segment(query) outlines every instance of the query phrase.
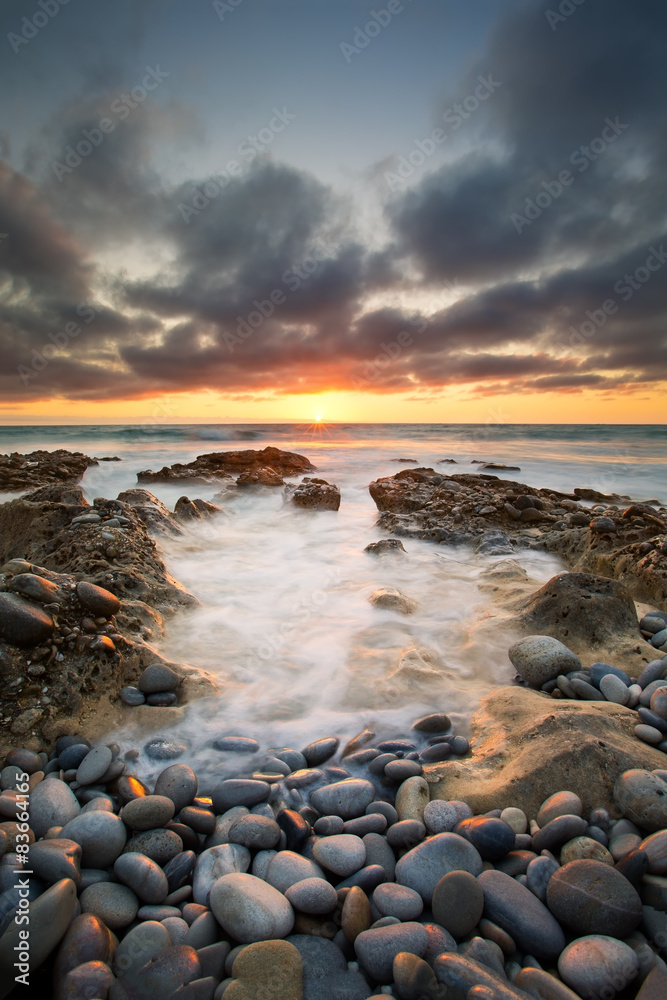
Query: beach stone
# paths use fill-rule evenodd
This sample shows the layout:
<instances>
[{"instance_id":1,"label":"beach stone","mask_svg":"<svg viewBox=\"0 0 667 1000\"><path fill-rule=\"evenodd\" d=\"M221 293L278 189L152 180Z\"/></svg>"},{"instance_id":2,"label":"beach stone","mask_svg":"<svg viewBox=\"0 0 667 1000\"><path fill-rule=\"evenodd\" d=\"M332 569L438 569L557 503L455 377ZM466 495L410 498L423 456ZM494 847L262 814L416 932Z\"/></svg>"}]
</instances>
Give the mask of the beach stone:
<instances>
[{"instance_id":1,"label":"beach stone","mask_svg":"<svg viewBox=\"0 0 667 1000\"><path fill-rule=\"evenodd\" d=\"M354 886L348 892L345 898L341 914L341 927L344 935L348 942L353 943L358 935L369 928L373 920L371 906L368 896L360 887Z\"/></svg>"},{"instance_id":2,"label":"beach stone","mask_svg":"<svg viewBox=\"0 0 667 1000\"><path fill-rule=\"evenodd\" d=\"M69 839L79 844L82 849L81 863L83 867L104 869L112 866L125 847L127 836L125 825L119 817L112 813L99 810L79 814L64 825L60 835L62 839Z\"/></svg>"},{"instance_id":3,"label":"beach stone","mask_svg":"<svg viewBox=\"0 0 667 1000\"><path fill-rule=\"evenodd\" d=\"M30 946L30 971L37 969L53 951L66 934L76 910L77 896L75 884L71 879L65 878L54 884L38 897L30 902L29 916ZM0 970L4 973L1 991L5 997L10 990L7 986L13 987L17 971L13 964L17 961L17 952L24 939L21 930L25 932L26 926L23 922L19 924L13 919L0 939Z\"/></svg>"},{"instance_id":4,"label":"beach stone","mask_svg":"<svg viewBox=\"0 0 667 1000\"><path fill-rule=\"evenodd\" d=\"M432 899L432 908L434 920L456 938L465 938L478 924L483 912L484 904L484 894L479 882L471 872L454 870L441 877L435 887Z\"/></svg>"},{"instance_id":5,"label":"beach stone","mask_svg":"<svg viewBox=\"0 0 667 1000\"><path fill-rule=\"evenodd\" d=\"M281 829L276 821L265 816L249 814L250 815L239 817L231 827L228 834L230 843L240 844L252 850L258 850L271 849L277 845L281 835Z\"/></svg>"},{"instance_id":6,"label":"beach stone","mask_svg":"<svg viewBox=\"0 0 667 1000\"><path fill-rule=\"evenodd\" d=\"M90 751L90 745L86 742L78 742L67 746L59 755L59 762L60 770L66 771L79 769L78 768Z\"/></svg>"},{"instance_id":7,"label":"beach stone","mask_svg":"<svg viewBox=\"0 0 667 1000\"><path fill-rule=\"evenodd\" d=\"M658 746L665 738L664 734L657 728L649 725L639 724L634 727L634 730L637 737L646 743L651 745Z\"/></svg>"},{"instance_id":8,"label":"beach stone","mask_svg":"<svg viewBox=\"0 0 667 1000\"><path fill-rule=\"evenodd\" d=\"M370 596L369 601L374 606L384 609L407 615L414 613L417 608L417 602L405 595L395 588L391 587L381 587Z\"/></svg>"},{"instance_id":9,"label":"beach stone","mask_svg":"<svg viewBox=\"0 0 667 1000\"><path fill-rule=\"evenodd\" d=\"M422 766L418 761L406 759L399 759L388 762L384 769L384 774L389 780L397 782L402 782L411 777L421 775L422 771Z\"/></svg>"},{"instance_id":10,"label":"beach stone","mask_svg":"<svg viewBox=\"0 0 667 1000\"><path fill-rule=\"evenodd\" d=\"M145 695L136 687L132 685L128 685L121 688L120 693L121 698L127 705L134 706L143 705L146 701Z\"/></svg>"},{"instance_id":11,"label":"beach stone","mask_svg":"<svg viewBox=\"0 0 667 1000\"><path fill-rule=\"evenodd\" d=\"M648 872L652 875L667 875L667 830L662 830L652 834L643 840L636 846L641 850L647 854L649 862ZM32 861L33 853L33 849L31 849L30 856Z\"/></svg>"},{"instance_id":12,"label":"beach stone","mask_svg":"<svg viewBox=\"0 0 667 1000\"><path fill-rule=\"evenodd\" d=\"M160 866L144 855L134 852L123 854L115 861L113 871L118 880L131 888L137 896L140 902L153 905L162 903L168 894L169 890L167 878Z\"/></svg>"},{"instance_id":13,"label":"beach stone","mask_svg":"<svg viewBox=\"0 0 667 1000\"><path fill-rule=\"evenodd\" d=\"M127 841L125 848L126 853L135 852L145 855L161 866L165 865L183 851L183 842L180 836L174 831L160 828L136 833Z\"/></svg>"},{"instance_id":14,"label":"beach stone","mask_svg":"<svg viewBox=\"0 0 667 1000\"><path fill-rule=\"evenodd\" d=\"M339 746L339 740L334 737L327 737L310 744L304 748L301 752L306 761L308 767L317 767L333 756L336 752Z\"/></svg>"},{"instance_id":15,"label":"beach stone","mask_svg":"<svg viewBox=\"0 0 667 1000\"><path fill-rule=\"evenodd\" d=\"M245 753L255 753L259 751L260 746L257 740L248 737L227 736L216 739L213 744L214 749L224 752Z\"/></svg>"},{"instance_id":16,"label":"beach stone","mask_svg":"<svg viewBox=\"0 0 667 1000\"><path fill-rule=\"evenodd\" d=\"M194 806L187 806L182 808L179 814L179 822L188 826L196 832L205 835L209 835L215 832L216 818L212 811Z\"/></svg>"},{"instance_id":17,"label":"beach stone","mask_svg":"<svg viewBox=\"0 0 667 1000\"><path fill-rule=\"evenodd\" d=\"M167 760L175 758L183 754L188 749L186 744L181 742L163 737L157 737L147 742L144 747L144 751L149 758L156 760Z\"/></svg>"},{"instance_id":18,"label":"beach stone","mask_svg":"<svg viewBox=\"0 0 667 1000\"><path fill-rule=\"evenodd\" d=\"M198 787L197 777L191 767L182 763L170 765L159 774L155 784L155 795L168 797L174 804L176 814L182 808L191 804L197 793Z\"/></svg>"},{"instance_id":19,"label":"beach stone","mask_svg":"<svg viewBox=\"0 0 667 1000\"><path fill-rule=\"evenodd\" d=\"M423 910L423 900L419 894L406 886L393 883L385 883L378 886L373 892L372 901L377 910L384 916L394 916L403 921L416 920L421 914Z\"/></svg>"},{"instance_id":20,"label":"beach stone","mask_svg":"<svg viewBox=\"0 0 667 1000\"><path fill-rule=\"evenodd\" d=\"M649 771L637 769L630 769L619 776L614 785L614 800L625 816L650 833L667 827L667 783Z\"/></svg>"},{"instance_id":21,"label":"beach stone","mask_svg":"<svg viewBox=\"0 0 667 1000\"><path fill-rule=\"evenodd\" d=\"M387 829L388 823L386 816L381 813L367 813L363 816L345 822L343 826L343 833L356 835L363 838L369 832L382 833Z\"/></svg>"},{"instance_id":22,"label":"beach stone","mask_svg":"<svg viewBox=\"0 0 667 1000\"><path fill-rule=\"evenodd\" d=\"M154 663L146 667L142 672L139 678L137 686L142 693L146 695L164 692L172 692L176 690L180 684L181 678L176 672L166 665L161 663Z\"/></svg>"},{"instance_id":23,"label":"beach stone","mask_svg":"<svg viewBox=\"0 0 667 1000\"><path fill-rule=\"evenodd\" d=\"M363 867L366 859L366 850L362 839L356 836L347 834L318 838L313 847L314 860L322 867L341 877L346 877L357 871Z\"/></svg>"},{"instance_id":24,"label":"beach stone","mask_svg":"<svg viewBox=\"0 0 667 1000\"><path fill-rule=\"evenodd\" d=\"M605 675L600 679L599 684L600 689L607 700L622 705L627 705L630 699L630 692L628 687L620 678L610 673Z\"/></svg>"},{"instance_id":25,"label":"beach stone","mask_svg":"<svg viewBox=\"0 0 667 1000\"><path fill-rule=\"evenodd\" d=\"M547 895L547 888L550 880L554 873L559 870L560 866L556 860L551 857L545 856L540 856L531 861L526 870L526 874L528 887L541 902L546 903Z\"/></svg>"},{"instance_id":26,"label":"beach stone","mask_svg":"<svg viewBox=\"0 0 667 1000\"><path fill-rule=\"evenodd\" d=\"M283 894L269 884L251 875L243 873L232 873L218 878L210 892L210 907L224 931L242 943L284 938L289 934L294 924L294 914L291 906Z\"/></svg>"},{"instance_id":27,"label":"beach stone","mask_svg":"<svg viewBox=\"0 0 667 1000\"><path fill-rule=\"evenodd\" d=\"M419 732L430 734L447 733L451 728L451 720L449 716L444 713L433 713L419 719L413 724L412 728Z\"/></svg>"},{"instance_id":28,"label":"beach stone","mask_svg":"<svg viewBox=\"0 0 667 1000\"><path fill-rule=\"evenodd\" d=\"M109 1000L158 1000L175 996L177 990L200 978L201 967L196 950L187 945L176 945L160 950L153 959L131 974L122 975L111 990Z\"/></svg>"},{"instance_id":29,"label":"beach stone","mask_svg":"<svg viewBox=\"0 0 667 1000\"><path fill-rule=\"evenodd\" d=\"M368 894L370 893L380 884L387 881L387 875L384 869L378 865L371 866L367 865L347 878L337 883L334 887L338 890L345 889L355 886L359 887Z\"/></svg>"},{"instance_id":30,"label":"beach stone","mask_svg":"<svg viewBox=\"0 0 667 1000\"><path fill-rule=\"evenodd\" d=\"M415 776L407 779L400 786L396 795L395 806L400 820L415 820L424 823L424 810L430 799L429 783L422 777Z\"/></svg>"},{"instance_id":31,"label":"beach stone","mask_svg":"<svg viewBox=\"0 0 667 1000\"><path fill-rule=\"evenodd\" d=\"M582 1000L572 990L554 976L541 969L525 967L514 977L514 985L538 1000Z\"/></svg>"},{"instance_id":32,"label":"beach stone","mask_svg":"<svg viewBox=\"0 0 667 1000\"><path fill-rule=\"evenodd\" d=\"M532 836L532 848L538 853L544 850L554 851L566 842L583 835L588 828L588 824L581 816L571 815L560 815L550 821Z\"/></svg>"},{"instance_id":33,"label":"beach stone","mask_svg":"<svg viewBox=\"0 0 667 1000\"><path fill-rule=\"evenodd\" d=\"M356 778L351 778L315 789L311 796L311 805L323 815L336 814L345 820L350 819L363 815L366 808L375 797L375 789L372 783L366 779Z\"/></svg>"},{"instance_id":34,"label":"beach stone","mask_svg":"<svg viewBox=\"0 0 667 1000\"><path fill-rule=\"evenodd\" d=\"M112 882L101 882L90 886L81 893L80 900L81 908L83 913L91 913L98 917L110 930L114 931L129 926L138 914L139 902L136 895L129 887Z\"/></svg>"},{"instance_id":35,"label":"beach stone","mask_svg":"<svg viewBox=\"0 0 667 1000\"><path fill-rule=\"evenodd\" d=\"M268 799L272 787L267 782L248 779L237 778L239 779L226 779L212 791L212 808L216 814L220 814L235 806L243 805L249 808Z\"/></svg>"},{"instance_id":36,"label":"beach stone","mask_svg":"<svg viewBox=\"0 0 667 1000\"><path fill-rule=\"evenodd\" d=\"M41 603L62 603L62 592L57 584L29 572L14 575L9 583L11 590L25 597Z\"/></svg>"},{"instance_id":37,"label":"beach stone","mask_svg":"<svg viewBox=\"0 0 667 1000\"><path fill-rule=\"evenodd\" d=\"M507 652L512 664L529 686L539 688L548 681L554 679L560 674L566 674L571 671L581 669L582 665L580 660L570 649L557 639L549 635L531 635L513 644Z\"/></svg>"},{"instance_id":38,"label":"beach stone","mask_svg":"<svg viewBox=\"0 0 667 1000\"><path fill-rule=\"evenodd\" d=\"M655 690L651 696L650 703L651 711L663 719L667 720L667 686L664 686Z\"/></svg>"},{"instance_id":39,"label":"beach stone","mask_svg":"<svg viewBox=\"0 0 667 1000\"><path fill-rule=\"evenodd\" d=\"M207 947L217 942L219 937L219 926L213 914L207 910L199 915L189 924L187 933L183 943L195 948L198 952L200 948Z\"/></svg>"},{"instance_id":40,"label":"beach stone","mask_svg":"<svg viewBox=\"0 0 667 1000\"><path fill-rule=\"evenodd\" d=\"M194 902L204 905L209 906L209 897L214 884L224 875L246 873L250 865L251 858L250 851L242 845L228 843L213 847L203 851L199 856L195 866L193 882L193 896Z\"/></svg>"},{"instance_id":41,"label":"beach stone","mask_svg":"<svg viewBox=\"0 0 667 1000\"><path fill-rule=\"evenodd\" d=\"M599 686L602 680L606 676L614 676L623 682L624 686L629 687L631 683L631 678L624 670L611 664L600 662L593 662L589 668L589 672L592 683Z\"/></svg>"},{"instance_id":42,"label":"beach stone","mask_svg":"<svg viewBox=\"0 0 667 1000\"><path fill-rule=\"evenodd\" d=\"M478 878L484 894L484 915L511 936L520 948L538 959L553 960L559 955L565 945L565 939L559 924L550 912L529 889L502 872L489 870L481 873Z\"/></svg>"},{"instance_id":43,"label":"beach stone","mask_svg":"<svg viewBox=\"0 0 667 1000\"><path fill-rule=\"evenodd\" d=\"M423 816L423 821L427 831L431 834L453 831L459 821L459 817L455 808L448 802L441 800L432 800L425 805Z\"/></svg>"},{"instance_id":44,"label":"beach stone","mask_svg":"<svg viewBox=\"0 0 667 1000\"><path fill-rule=\"evenodd\" d=\"M417 820L406 819L393 824L387 831L386 836L387 842L393 849L411 848L423 841L426 835L426 829L424 825Z\"/></svg>"},{"instance_id":45,"label":"beach stone","mask_svg":"<svg viewBox=\"0 0 667 1000\"><path fill-rule=\"evenodd\" d=\"M428 936L423 926L418 923L409 921L364 931L357 936L354 942L355 953L363 969L377 982L387 984L393 980L393 964L397 955L403 952L408 952L421 958L427 950Z\"/></svg>"},{"instance_id":46,"label":"beach stone","mask_svg":"<svg viewBox=\"0 0 667 1000\"><path fill-rule=\"evenodd\" d=\"M146 695L146 701L147 705L155 707L170 707L176 705L178 702L177 695L173 692L158 692ZM183 989L190 989L191 987L187 986Z\"/></svg>"},{"instance_id":47,"label":"beach stone","mask_svg":"<svg viewBox=\"0 0 667 1000\"><path fill-rule=\"evenodd\" d=\"M284 894L294 909L307 914L320 915L330 914L337 906L337 892L330 883L323 879L310 877L295 883L286 890Z\"/></svg>"},{"instance_id":48,"label":"beach stone","mask_svg":"<svg viewBox=\"0 0 667 1000\"><path fill-rule=\"evenodd\" d=\"M613 867L615 862L613 857L604 845L597 840L590 836L579 836L569 841L562 847L559 859L562 866L576 860L593 860Z\"/></svg>"},{"instance_id":49,"label":"beach stone","mask_svg":"<svg viewBox=\"0 0 667 1000\"><path fill-rule=\"evenodd\" d=\"M364 834L362 838L366 852L366 860L367 866L381 866L384 870L388 881L393 881L395 876L396 857L391 847L388 843L386 837L375 833Z\"/></svg>"},{"instance_id":50,"label":"beach stone","mask_svg":"<svg viewBox=\"0 0 667 1000\"><path fill-rule=\"evenodd\" d=\"M448 741L438 742L426 747L419 755L419 761L423 764L436 763L448 759L454 751L452 745L454 741Z\"/></svg>"},{"instance_id":51,"label":"beach stone","mask_svg":"<svg viewBox=\"0 0 667 1000\"><path fill-rule=\"evenodd\" d=\"M516 835L510 826L499 818L492 818L481 816L464 819L457 826L455 832L469 840L478 851L483 860L490 861L498 861L514 849Z\"/></svg>"},{"instance_id":52,"label":"beach stone","mask_svg":"<svg viewBox=\"0 0 667 1000\"><path fill-rule=\"evenodd\" d=\"M108 618L116 614L120 608L120 600L109 591L97 585L84 581L76 584L76 594L81 604L95 616Z\"/></svg>"},{"instance_id":53,"label":"beach stone","mask_svg":"<svg viewBox=\"0 0 667 1000\"><path fill-rule=\"evenodd\" d=\"M87 1000L95 994L95 996L105 996L114 981L115 977L107 964L100 961L90 961L82 964L68 973L63 982L61 995L64 1000Z\"/></svg>"},{"instance_id":54,"label":"beach stone","mask_svg":"<svg viewBox=\"0 0 667 1000\"><path fill-rule=\"evenodd\" d=\"M483 862L478 852L468 841L454 833L443 833L435 835L403 855L396 865L396 881L418 892L426 904L430 905L434 890L442 875L452 871L466 871L476 876L482 872Z\"/></svg>"},{"instance_id":55,"label":"beach stone","mask_svg":"<svg viewBox=\"0 0 667 1000\"><path fill-rule=\"evenodd\" d=\"M282 940L273 940L254 943L243 949L236 957L233 964L232 973L234 980L227 988L224 994L227 1000L255 1000L260 997L264 1000L302 1000L303 996L302 980L303 976L303 965L300 953L294 945Z\"/></svg>"},{"instance_id":56,"label":"beach stone","mask_svg":"<svg viewBox=\"0 0 667 1000\"><path fill-rule=\"evenodd\" d=\"M0 637L12 645L24 648L35 646L49 639L54 630L55 625L52 617L44 611L18 595L5 592L0 592Z\"/></svg>"},{"instance_id":57,"label":"beach stone","mask_svg":"<svg viewBox=\"0 0 667 1000\"><path fill-rule=\"evenodd\" d=\"M595 1000L607 992L614 996L621 982L623 987L635 979L639 968L638 957L630 946L610 936L590 935L575 940L564 949L558 961L558 970L564 982L584 1000Z\"/></svg>"},{"instance_id":58,"label":"beach stone","mask_svg":"<svg viewBox=\"0 0 667 1000\"><path fill-rule=\"evenodd\" d=\"M265 878L268 883L282 893L285 893L288 888L298 882L308 878L325 878L323 870L313 861L294 852L285 850L274 854L269 863Z\"/></svg>"},{"instance_id":59,"label":"beach stone","mask_svg":"<svg viewBox=\"0 0 667 1000\"><path fill-rule=\"evenodd\" d=\"M56 778L51 778L39 783L32 791L30 797L30 825L37 839L43 837L50 828L56 826L64 826L80 813L80 804L66 783Z\"/></svg>"},{"instance_id":60,"label":"beach stone","mask_svg":"<svg viewBox=\"0 0 667 1000\"><path fill-rule=\"evenodd\" d=\"M195 854L191 851L182 852L175 856L168 862L164 865L163 870L168 880L169 892L174 892L182 886L194 868L197 859Z\"/></svg>"},{"instance_id":61,"label":"beach stone","mask_svg":"<svg viewBox=\"0 0 667 1000\"><path fill-rule=\"evenodd\" d=\"M369 987L365 978L357 968L349 968L345 957L339 947L330 940L305 934L293 934L287 939L300 953L303 965L303 1000L365 1000L369 992Z\"/></svg>"},{"instance_id":62,"label":"beach stone","mask_svg":"<svg viewBox=\"0 0 667 1000\"><path fill-rule=\"evenodd\" d=\"M393 964L393 977L399 996L408 1000L435 1000L442 993L433 970L426 961L406 952L397 954Z\"/></svg>"},{"instance_id":63,"label":"beach stone","mask_svg":"<svg viewBox=\"0 0 667 1000\"><path fill-rule=\"evenodd\" d=\"M548 797L542 804L536 818L537 823L540 828L544 828L548 823L557 818L564 815L571 815L581 817L583 812L583 805L579 796L572 792L568 791L559 791Z\"/></svg>"},{"instance_id":64,"label":"beach stone","mask_svg":"<svg viewBox=\"0 0 667 1000\"><path fill-rule=\"evenodd\" d=\"M92 914L80 914L70 924L58 950L54 966L54 982L62 982L69 971L89 961L99 961L109 964L112 955L114 944L110 931L100 919Z\"/></svg>"},{"instance_id":65,"label":"beach stone","mask_svg":"<svg viewBox=\"0 0 667 1000\"><path fill-rule=\"evenodd\" d=\"M39 841L31 845L29 854L30 866L36 876L42 879L48 884L52 884L64 878L70 878L78 887L81 881L81 872L80 868L82 850L79 844L71 840L59 838Z\"/></svg>"},{"instance_id":66,"label":"beach stone","mask_svg":"<svg viewBox=\"0 0 667 1000\"><path fill-rule=\"evenodd\" d=\"M173 818L175 810L174 803L170 798L160 795L148 795L133 800L124 805L121 812L121 818L129 829L139 831L144 831L164 826Z\"/></svg>"},{"instance_id":67,"label":"beach stone","mask_svg":"<svg viewBox=\"0 0 667 1000\"><path fill-rule=\"evenodd\" d=\"M343 833L345 822L340 816L323 816L317 819L313 827L313 832L319 836L329 836Z\"/></svg>"},{"instance_id":68,"label":"beach stone","mask_svg":"<svg viewBox=\"0 0 667 1000\"><path fill-rule=\"evenodd\" d=\"M547 888L547 905L556 918L565 926L580 936L598 934L621 938L625 938L637 928L642 918L642 904L638 893L624 876L608 865L596 860L576 860L566 864L552 875Z\"/></svg>"},{"instance_id":69,"label":"beach stone","mask_svg":"<svg viewBox=\"0 0 667 1000\"><path fill-rule=\"evenodd\" d=\"M97 746L88 752L78 767L76 777L77 782L82 785L93 784L101 779L106 773L113 760L113 755L111 749L107 746Z\"/></svg>"}]
</instances>

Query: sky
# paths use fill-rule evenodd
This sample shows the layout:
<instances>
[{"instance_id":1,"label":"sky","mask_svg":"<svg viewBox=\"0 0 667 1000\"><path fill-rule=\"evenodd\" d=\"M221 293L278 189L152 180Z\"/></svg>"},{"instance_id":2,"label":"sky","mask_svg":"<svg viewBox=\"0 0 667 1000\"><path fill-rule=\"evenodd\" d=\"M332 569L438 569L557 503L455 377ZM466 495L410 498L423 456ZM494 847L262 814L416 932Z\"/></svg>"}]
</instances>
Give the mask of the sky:
<instances>
[{"instance_id":1,"label":"sky","mask_svg":"<svg viewBox=\"0 0 667 1000\"><path fill-rule=\"evenodd\" d=\"M663 423L667 370L667 6L660 0L307 0L2 0L0 21L0 423L358 421L398 422Z\"/></svg>"}]
</instances>

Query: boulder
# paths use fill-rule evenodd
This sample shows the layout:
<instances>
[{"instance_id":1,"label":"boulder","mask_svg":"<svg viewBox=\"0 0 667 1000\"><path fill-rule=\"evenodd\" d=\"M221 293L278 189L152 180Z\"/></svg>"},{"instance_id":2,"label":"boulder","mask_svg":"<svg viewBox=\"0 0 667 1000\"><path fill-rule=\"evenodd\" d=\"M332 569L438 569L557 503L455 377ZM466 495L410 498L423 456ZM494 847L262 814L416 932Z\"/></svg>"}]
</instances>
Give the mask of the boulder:
<instances>
[{"instance_id":1,"label":"boulder","mask_svg":"<svg viewBox=\"0 0 667 1000\"><path fill-rule=\"evenodd\" d=\"M262 450L250 450L217 452L201 455L191 463L176 463L169 467L163 467L160 471L145 470L137 474L138 483L185 481L207 483L229 478L233 474L238 475L262 469L269 469L279 476L293 476L311 471L315 468L306 457L273 447L268 447Z\"/></svg>"},{"instance_id":2,"label":"boulder","mask_svg":"<svg viewBox=\"0 0 667 1000\"><path fill-rule=\"evenodd\" d=\"M265 487L280 487L285 485L283 478L273 469L269 467L263 467L256 469L252 469L242 472L239 476L236 482L238 487L264 486Z\"/></svg>"},{"instance_id":3,"label":"boulder","mask_svg":"<svg viewBox=\"0 0 667 1000\"><path fill-rule=\"evenodd\" d=\"M340 506L341 496L339 488L322 479L305 477L297 487L289 487L286 491L286 498L299 508L317 510L338 510Z\"/></svg>"},{"instance_id":4,"label":"boulder","mask_svg":"<svg viewBox=\"0 0 667 1000\"><path fill-rule=\"evenodd\" d=\"M466 801L476 814L510 805L521 808L529 818L535 818L543 801L558 790L569 789L581 798L585 816L592 808L601 807L618 817L620 812L613 799L613 787L618 776L629 769L653 770L664 767L664 754L636 739L634 732L636 713L622 706L605 702L558 701L538 692L516 687L494 689L484 698L472 721L471 757L425 766L424 775L430 786L431 798Z\"/></svg>"}]
</instances>

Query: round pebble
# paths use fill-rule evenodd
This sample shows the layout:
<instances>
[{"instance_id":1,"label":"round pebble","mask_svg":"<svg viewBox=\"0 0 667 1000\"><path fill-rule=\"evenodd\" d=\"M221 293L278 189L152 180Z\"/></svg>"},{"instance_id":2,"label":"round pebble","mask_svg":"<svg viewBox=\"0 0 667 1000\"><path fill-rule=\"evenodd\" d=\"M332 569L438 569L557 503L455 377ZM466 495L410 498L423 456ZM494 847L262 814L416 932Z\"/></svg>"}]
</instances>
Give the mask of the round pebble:
<instances>
[{"instance_id":1,"label":"round pebble","mask_svg":"<svg viewBox=\"0 0 667 1000\"><path fill-rule=\"evenodd\" d=\"M86 888L81 894L80 899L82 913L90 913L100 918L108 928L114 931L129 926L138 914L139 902L134 892L126 886L110 882L100 882Z\"/></svg>"},{"instance_id":2,"label":"round pebble","mask_svg":"<svg viewBox=\"0 0 667 1000\"><path fill-rule=\"evenodd\" d=\"M560 791L549 796L542 804L536 818L538 826L542 828L553 819L563 815L573 815L581 817L583 812L583 806L580 798L575 793L568 791Z\"/></svg>"},{"instance_id":3,"label":"round pebble","mask_svg":"<svg viewBox=\"0 0 667 1000\"><path fill-rule=\"evenodd\" d=\"M564 982L584 1000L595 1000L606 995L615 996L621 983L623 988L637 977L639 960L633 949L626 944L610 936L596 935L588 935L574 941L564 949L558 961L558 970Z\"/></svg>"},{"instance_id":4,"label":"round pebble","mask_svg":"<svg viewBox=\"0 0 667 1000\"><path fill-rule=\"evenodd\" d=\"M552 875L547 890L547 906L563 925L580 935L601 934L621 938L628 936L639 924L642 918L642 905L639 895L626 878L612 867L597 860L575 860L565 865Z\"/></svg>"},{"instance_id":5,"label":"round pebble","mask_svg":"<svg viewBox=\"0 0 667 1000\"><path fill-rule=\"evenodd\" d=\"M125 825L117 815L101 810L97 810L79 814L63 826L60 836L78 843L82 849L82 867L105 869L111 867L125 847L127 836Z\"/></svg>"},{"instance_id":6,"label":"round pebble","mask_svg":"<svg viewBox=\"0 0 667 1000\"><path fill-rule=\"evenodd\" d=\"M338 898L336 891L332 885L324 879L311 877L295 883L285 891L286 898L295 909L301 912L314 915L325 915L331 913L336 909Z\"/></svg>"},{"instance_id":7,"label":"round pebble","mask_svg":"<svg viewBox=\"0 0 667 1000\"><path fill-rule=\"evenodd\" d=\"M195 773L188 765L180 763L169 766L159 774L155 784L155 795L170 798L174 805L175 812L179 812L182 808L191 804L197 793L198 783Z\"/></svg>"},{"instance_id":8,"label":"round pebble","mask_svg":"<svg viewBox=\"0 0 667 1000\"><path fill-rule=\"evenodd\" d=\"M622 705L627 705L630 697L630 693L627 686L620 678L613 674L609 673L604 675L599 682L599 688L608 701Z\"/></svg>"},{"instance_id":9,"label":"round pebble","mask_svg":"<svg viewBox=\"0 0 667 1000\"><path fill-rule=\"evenodd\" d=\"M442 877L436 884L432 899L432 907L434 920L455 937L461 939L467 936L479 922L484 908L484 895L478 880L467 871L452 871Z\"/></svg>"},{"instance_id":10,"label":"round pebble","mask_svg":"<svg viewBox=\"0 0 667 1000\"><path fill-rule=\"evenodd\" d=\"M379 912L384 916L394 916L403 921L416 920L421 914L423 910L423 901L419 893L405 886L394 883L385 883L378 886L373 892L372 901Z\"/></svg>"},{"instance_id":11,"label":"round pebble","mask_svg":"<svg viewBox=\"0 0 667 1000\"><path fill-rule=\"evenodd\" d=\"M424 825L430 834L435 834L445 832L451 832L460 820L456 809L448 801L435 799L427 803L424 809L423 818Z\"/></svg>"},{"instance_id":12,"label":"round pebble","mask_svg":"<svg viewBox=\"0 0 667 1000\"><path fill-rule=\"evenodd\" d=\"M291 932L294 922L294 915L291 905L283 894L267 883L249 874L234 873L222 876L213 885L210 895L210 907L224 931L238 941L243 943L284 938Z\"/></svg>"},{"instance_id":13,"label":"round pebble","mask_svg":"<svg viewBox=\"0 0 667 1000\"><path fill-rule=\"evenodd\" d=\"M144 704L146 700L145 696L136 686L128 685L121 688L120 693L121 699L127 704L131 706L136 706Z\"/></svg>"},{"instance_id":14,"label":"round pebble","mask_svg":"<svg viewBox=\"0 0 667 1000\"><path fill-rule=\"evenodd\" d=\"M132 830L143 831L165 826L173 817L175 810L174 802L169 798L161 795L148 795L143 797L135 799L123 806L121 817L126 826Z\"/></svg>"},{"instance_id":15,"label":"round pebble","mask_svg":"<svg viewBox=\"0 0 667 1000\"><path fill-rule=\"evenodd\" d=\"M667 828L667 784L651 772L638 769L631 769L620 775L615 782L613 793L614 801L625 816L642 828L650 832Z\"/></svg>"},{"instance_id":16,"label":"round pebble","mask_svg":"<svg viewBox=\"0 0 667 1000\"><path fill-rule=\"evenodd\" d=\"M318 839L313 846L313 854L315 861L328 870L341 877L346 877L357 871L363 867L366 859L366 850L362 839L356 836L347 834L341 834Z\"/></svg>"}]
</instances>

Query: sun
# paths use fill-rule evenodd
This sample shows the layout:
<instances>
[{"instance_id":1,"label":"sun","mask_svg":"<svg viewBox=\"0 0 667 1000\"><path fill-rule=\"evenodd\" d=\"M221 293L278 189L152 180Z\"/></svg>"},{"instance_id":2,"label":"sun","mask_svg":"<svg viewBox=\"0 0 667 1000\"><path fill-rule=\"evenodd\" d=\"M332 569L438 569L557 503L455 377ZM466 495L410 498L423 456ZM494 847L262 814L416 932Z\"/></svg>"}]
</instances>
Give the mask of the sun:
<instances>
[{"instance_id":1,"label":"sun","mask_svg":"<svg viewBox=\"0 0 667 1000\"><path fill-rule=\"evenodd\" d=\"M321 423L323 419L322 415L321 414L317 414L315 417L315 422L317 423Z\"/></svg>"}]
</instances>

